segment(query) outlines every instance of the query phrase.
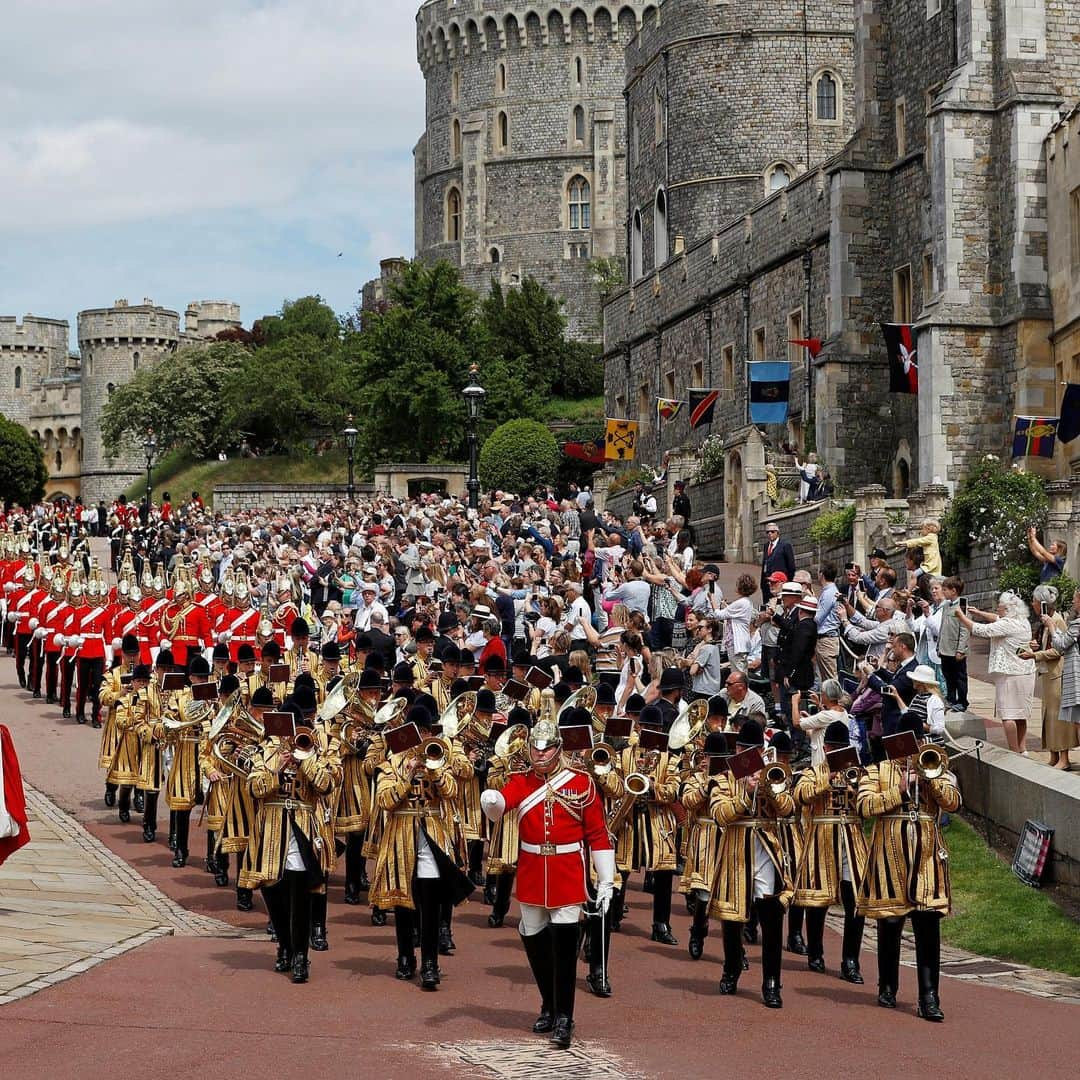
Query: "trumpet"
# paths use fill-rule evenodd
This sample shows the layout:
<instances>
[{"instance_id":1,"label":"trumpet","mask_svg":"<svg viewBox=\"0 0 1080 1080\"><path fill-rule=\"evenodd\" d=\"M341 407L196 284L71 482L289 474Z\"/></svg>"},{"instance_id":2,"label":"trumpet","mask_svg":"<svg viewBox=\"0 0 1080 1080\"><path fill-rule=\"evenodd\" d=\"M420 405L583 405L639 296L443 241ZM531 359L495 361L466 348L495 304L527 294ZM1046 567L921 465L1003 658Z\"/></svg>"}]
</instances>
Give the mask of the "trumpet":
<instances>
[{"instance_id":1,"label":"trumpet","mask_svg":"<svg viewBox=\"0 0 1080 1080\"><path fill-rule=\"evenodd\" d=\"M778 797L791 789L792 775L790 767L782 762L775 762L766 766L762 774L762 780L770 794L774 797Z\"/></svg>"},{"instance_id":2,"label":"trumpet","mask_svg":"<svg viewBox=\"0 0 1080 1080\"><path fill-rule=\"evenodd\" d=\"M411 753L413 760L418 760L428 772L439 773L449 765L451 753L451 748L448 742L442 738L434 737L426 740Z\"/></svg>"},{"instance_id":3,"label":"trumpet","mask_svg":"<svg viewBox=\"0 0 1080 1080\"><path fill-rule=\"evenodd\" d=\"M615 764L617 753L613 747L605 743L599 743L586 753L586 766L593 776L597 777L611 774Z\"/></svg>"},{"instance_id":4,"label":"trumpet","mask_svg":"<svg viewBox=\"0 0 1080 1080\"><path fill-rule=\"evenodd\" d=\"M297 727L291 741L291 753L293 758L299 761L305 760L313 756L316 750L313 730L308 727Z\"/></svg>"},{"instance_id":5,"label":"trumpet","mask_svg":"<svg viewBox=\"0 0 1080 1080\"><path fill-rule=\"evenodd\" d=\"M916 767L922 779L929 781L940 779L948 769L949 759L947 752L942 748L933 744L928 744L921 748L916 759Z\"/></svg>"}]
</instances>

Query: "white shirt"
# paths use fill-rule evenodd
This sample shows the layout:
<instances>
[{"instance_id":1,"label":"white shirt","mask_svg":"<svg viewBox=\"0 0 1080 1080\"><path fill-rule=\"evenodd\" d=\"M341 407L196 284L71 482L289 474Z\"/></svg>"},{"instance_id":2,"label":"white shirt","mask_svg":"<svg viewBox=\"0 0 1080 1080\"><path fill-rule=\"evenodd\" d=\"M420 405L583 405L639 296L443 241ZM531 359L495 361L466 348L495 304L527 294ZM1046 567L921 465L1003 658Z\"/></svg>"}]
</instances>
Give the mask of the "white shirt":
<instances>
[{"instance_id":1,"label":"white shirt","mask_svg":"<svg viewBox=\"0 0 1080 1080\"><path fill-rule=\"evenodd\" d=\"M565 623L569 628L572 640L577 641L584 640L588 637L586 631L579 621L583 617L587 622L591 622L591 611L583 597L578 596L570 606L567 612Z\"/></svg>"}]
</instances>

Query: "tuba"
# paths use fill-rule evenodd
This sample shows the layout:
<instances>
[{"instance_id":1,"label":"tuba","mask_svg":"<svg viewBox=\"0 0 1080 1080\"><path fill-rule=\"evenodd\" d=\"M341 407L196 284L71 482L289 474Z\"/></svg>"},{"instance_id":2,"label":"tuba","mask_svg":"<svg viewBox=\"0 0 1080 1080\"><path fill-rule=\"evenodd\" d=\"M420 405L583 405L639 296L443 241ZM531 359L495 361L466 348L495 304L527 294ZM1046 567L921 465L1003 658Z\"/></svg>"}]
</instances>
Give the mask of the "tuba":
<instances>
[{"instance_id":1,"label":"tuba","mask_svg":"<svg viewBox=\"0 0 1080 1080\"><path fill-rule=\"evenodd\" d=\"M523 724L516 724L505 729L499 736L495 743L494 750L494 755L505 762L508 773L528 771L530 764L528 756L528 740L529 728Z\"/></svg>"},{"instance_id":2,"label":"tuba","mask_svg":"<svg viewBox=\"0 0 1080 1080\"><path fill-rule=\"evenodd\" d=\"M208 736L210 756L219 770L246 780L258 751L258 745L264 734L263 726L246 711L240 699L240 691L236 690L223 704L211 726Z\"/></svg>"},{"instance_id":3,"label":"tuba","mask_svg":"<svg viewBox=\"0 0 1080 1080\"><path fill-rule=\"evenodd\" d=\"M212 702L206 701L197 701L191 697L181 703L178 717L167 717L162 721L162 726L167 736L173 738L182 737L183 733L199 728L205 723L210 722L214 712L214 706Z\"/></svg>"},{"instance_id":4,"label":"tuba","mask_svg":"<svg viewBox=\"0 0 1080 1080\"><path fill-rule=\"evenodd\" d=\"M410 705L406 697L392 697L376 711L372 722L375 727L395 727Z\"/></svg>"},{"instance_id":5,"label":"tuba","mask_svg":"<svg viewBox=\"0 0 1080 1080\"><path fill-rule=\"evenodd\" d=\"M556 717L556 726L558 726L563 714L573 708L584 708L592 714L595 708L597 693L593 686L586 685L571 693L564 703L558 710Z\"/></svg>"},{"instance_id":6,"label":"tuba","mask_svg":"<svg viewBox=\"0 0 1080 1080\"><path fill-rule=\"evenodd\" d=\"M680 701L678 714L669 731L668 744L669 751L680 751L693 742L702 732L708 712L708 699L700 699L691 704Z\"/></svg>"},{"instance_id":7,"label":"tuba","mask_svg":"<svg viewBox=\"0 0 1080 1080\"><path fill-rule=\"evenodd\" d=\"M460 736L464 737L465 729L475 714L477 702L477 695L475 691L467 691L455 698L449 703L440 716L440 722L445 739L451 740Z\"/></svg>"},{"instance_id":8,"label":"tuba","mask_svg":"<svg viewBox=\"0 0 1080 1080\"><path fill-rule=\"evenodd\" d=\"M355 707L360 701L358 691L361 673L356 671L345 674L326 697L317 715L317 720L323 722L331 721L339 715L346 707Z\"/></svg>"}]
</instances>

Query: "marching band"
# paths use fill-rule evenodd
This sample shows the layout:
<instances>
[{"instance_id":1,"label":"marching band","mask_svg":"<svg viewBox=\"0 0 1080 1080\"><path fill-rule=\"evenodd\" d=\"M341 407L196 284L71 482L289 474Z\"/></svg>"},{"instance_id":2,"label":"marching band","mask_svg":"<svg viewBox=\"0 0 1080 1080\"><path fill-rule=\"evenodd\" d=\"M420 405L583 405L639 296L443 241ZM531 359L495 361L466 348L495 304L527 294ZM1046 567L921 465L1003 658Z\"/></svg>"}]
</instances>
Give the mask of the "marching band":
<instances>
[{"instance_id":1,"label":"marching band","mask_svg":"<svg viewBox=\"0 0 1080 1080\"><path fill-rule=\"evenodd\" d=\"M369 637L312 644L309 620L296 606L288 580L256 582L237 564L215 582L205 562L178 560L171 574L145 561L140 580L130 548L118 554L114 587L84 551L40 550L25 533L0 532L4 648L14 657L20 685L101 731L98 762L105 775L105 801L125 824L139 811L145 843L156 843L159 794L165 791L173 867L188 863L192 809L202 805L207 833L206 869L220 887L235 884L237 908L252 911L255 889L265 902L277 951L272 967L302 984L310 976L309 950L326 950L327 886L341 862L347 905L369 904L373 925L394 924L397 977L434 992L453 943L452 910L475 893L491 906L489 928L502 928L516 889L520 935L541 1001L534 1029L562 1048L571 1044L579 953L588 961L587 988L598 997L612 996L612 936L627 914L627 882L641 871L652 894L651 941L675 947L671 910L676 881L690 913L688 956L700 959L711 924L718 920L724 952L719 994L734 995L747 968L743 931L761 928L761 1000L780 1009L785 911L805 912L807 966L825 972L824 921L830 907L844 912L839 977L859 984L864 919L876 920L880 1006L897 1005L901 930L909 917L916 942L919 1016L939 1022L939 919L950 911L948 859L940 815L957 811L961 799L944 750L922 742L917 717L880 745L874 763L861 762L844 723L831 723L824 733L825 762L793 773L765 716L739 714L746 681L733 680L731 693L687 702L684 672L671 665L662 672L652 704L633 692L616 711L613 673L537 666L527 650L508 662L492 649L473 675L474 653L445 637L458 615L443 609L419 620L412 659L390 666Z\"/></svg>"}]
</instances>

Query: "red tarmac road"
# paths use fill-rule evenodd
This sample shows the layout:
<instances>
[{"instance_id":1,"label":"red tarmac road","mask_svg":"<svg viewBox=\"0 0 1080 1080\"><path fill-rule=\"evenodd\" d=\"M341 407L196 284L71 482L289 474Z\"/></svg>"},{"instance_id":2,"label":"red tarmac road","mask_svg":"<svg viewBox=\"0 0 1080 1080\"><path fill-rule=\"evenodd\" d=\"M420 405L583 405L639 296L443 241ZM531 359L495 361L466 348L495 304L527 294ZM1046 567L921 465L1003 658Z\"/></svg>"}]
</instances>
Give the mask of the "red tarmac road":
<instances>
[{"instance_id":1,"label":"red tarmac road","mask_svg":"<svg viewBox=\"0 0 1080 1080\"><path fill-rule=\"evenodd\" d=\"M330 952L312 955L312 979L301 987L272 972L273 947L264 939L164 937L0 1011L0 1076L3 1080L180 1076L378 1076L443 1077L492 1075L434 1048L445 1044L502 1043L508 1056L545 1043L529 1032L538 1002L511 917L505 929L490 930L483 905L470 902L455 915L456 955L443 960L443 987L432 995L394 979L395 946L392 926L373 928L366 909L343 905L340 874L331 885ZM828 976L811 975L798 959L785 954L784 1011L771 1013L760 1004L756 947L737 998L719 998L719 935L708 938L704 960L694 963L685 952L688 919L676 897L676 948L649 943L649 898L634 890L631 914L613 939L611 973L615 997L599 1001L578 987L578 1037L600 1062L612 1057L625 1069L650 1077L707 1077L747 1068L756 1075L906 1077L939 1073L968 1078L1073 1075L1080 1052L1075 1007L943 977L944 1025L929 1025L914 1016L914 970L902 968L901 1007L893 1013L875 1007L875 956L864 952L865 987L853 987L835 978L838 942L827 939ZM18 690L11 661L0 656L0 719L12 730L27 778L169 896L192 910L257 930L266 926L261 910L246 916L233 910L234 891L215 888L200 866L204 832L192 829L192 864L172 870L165 841L144 846L137 823L122 827L102 802L102 779L96 768L98 732L77 725ZM567 1060L554 1050L547 1069ZM601 1073L582 1065L575 1076Z\"/></svg>"}]
</instances>

